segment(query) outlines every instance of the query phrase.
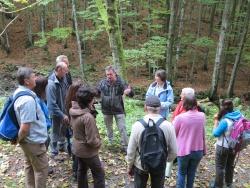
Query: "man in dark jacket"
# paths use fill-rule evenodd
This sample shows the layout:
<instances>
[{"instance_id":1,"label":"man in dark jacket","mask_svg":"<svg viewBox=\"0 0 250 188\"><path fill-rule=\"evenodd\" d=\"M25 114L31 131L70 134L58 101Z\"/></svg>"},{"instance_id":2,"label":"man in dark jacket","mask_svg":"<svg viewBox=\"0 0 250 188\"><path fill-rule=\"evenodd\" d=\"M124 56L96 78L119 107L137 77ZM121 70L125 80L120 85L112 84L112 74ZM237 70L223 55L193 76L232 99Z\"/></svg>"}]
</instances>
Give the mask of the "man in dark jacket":
<instances>
[{"instance_id":1,"label":"man in dark jacket","mask_svg":"<svg viewBox=\"0 0 250 188\"><path fill-rule=\"evenodd\" d=\"M105 68L106 78L106 79L101 80L98 87L99 94L101 95L101 100L102 112L104 116L104 121L107 129L107 133L109 141L112 145L113 139L113 117L115 117L116 123L118 127L121 137L121 143L125 152L128 144L128 138L126 130L125 117L125 112L124 105L123 96L126 95L130 97L133 97L133 92L130 86L126 84L124 80L121 79L117 74L113 66L108 66Z\"/></svg>"}]
</instances>

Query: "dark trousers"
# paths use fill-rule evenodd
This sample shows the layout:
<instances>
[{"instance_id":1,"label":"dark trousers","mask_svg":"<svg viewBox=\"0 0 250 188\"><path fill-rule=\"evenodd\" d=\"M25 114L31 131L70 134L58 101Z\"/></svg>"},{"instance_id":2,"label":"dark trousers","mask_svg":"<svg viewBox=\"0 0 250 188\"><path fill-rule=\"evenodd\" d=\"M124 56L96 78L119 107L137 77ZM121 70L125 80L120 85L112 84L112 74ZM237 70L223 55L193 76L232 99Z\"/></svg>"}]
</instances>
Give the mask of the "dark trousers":
<instances>
[{"instance_id":1,"label":"dark trousers","mask_svg":"<svg viewBox=\"0 0 250 188\"><path fill-rule=\"evenodd\" d=\"M74 177L77 177L78 163L78 159L73 153L72 156L72 162L73 160L72 167Z\"/></svg>"},{"instance_id":2,"label":"dark trousers","mask_svg":"<svg viewBox=\"0 0 250 188\"><path fill-rule=\"evenodd\" d=\"M165 173L165 169L166 163L165 166L163 166L161 170L155 171L151 170L153 171L146 172L139 169L135 167L134 172L134 182L135 188L146 188L149 175L150 175L151 183L151 188L164 188Z\"/></svg>"},{"instance_id":3,"label":"dark trousers","mask_svg":"<svg viewBox=\"0 0 250 188\"><path fill-rule=\"evenodd\" d=\"M225 182L227 186L229 186L231 185L233 181L234 163L236 155L233 151L234 150L226 148L217 145L216 148L216 170L215 187L217 188L221 188L223 187L224 179L225 177Z\"/></svg>"},{"instance_id":4,"label":"dark trousers","mask_svg":"<svg viewBox=\"0 0 250 188\"><path fill-rule=\"evenodd\" d=\"M98 155L95 156L90 158L81 158L77 157L78 159L78 171L77 176L78 188L88 188L88 181L87 172L89 168L90 168L94 181L94 188L105 188L105 175L104 170Z\"/></svg>"}]
</instances>

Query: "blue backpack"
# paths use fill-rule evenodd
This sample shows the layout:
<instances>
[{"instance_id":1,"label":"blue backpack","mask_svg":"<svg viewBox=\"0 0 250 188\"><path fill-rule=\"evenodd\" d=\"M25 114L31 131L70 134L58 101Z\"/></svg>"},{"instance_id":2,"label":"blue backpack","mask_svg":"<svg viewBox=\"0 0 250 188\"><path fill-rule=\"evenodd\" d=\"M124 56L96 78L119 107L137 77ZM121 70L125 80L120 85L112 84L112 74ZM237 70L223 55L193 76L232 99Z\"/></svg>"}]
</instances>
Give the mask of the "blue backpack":
<instances>
[{"instance_id":1,"label":"blue backpack","mask_svg":"<svg viewBox=\"0 0 250 188\"><path fill-rule=\"evenodd\" d=\"M2 113L0 117L0 139L4 140L5 141L14 141L17 139L20 126L19 125L16 116L14 108L14 104L17 99L22 96L32 96L34 99L34 97L30 92L26 91L19 91L21 92L17 93L15 97L11 96L8 98L4 105Z\"/></svg>"}]
</instances>

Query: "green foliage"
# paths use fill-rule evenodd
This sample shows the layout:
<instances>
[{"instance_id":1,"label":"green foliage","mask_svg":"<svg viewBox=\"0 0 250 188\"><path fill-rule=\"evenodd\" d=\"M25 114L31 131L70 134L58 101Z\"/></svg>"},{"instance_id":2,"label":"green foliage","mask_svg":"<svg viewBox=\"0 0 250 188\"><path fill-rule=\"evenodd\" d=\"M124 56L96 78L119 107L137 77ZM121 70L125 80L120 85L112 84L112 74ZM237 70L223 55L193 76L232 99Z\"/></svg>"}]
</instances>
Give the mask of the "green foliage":
<instances>
[{"instance_id":1,"label":"green foliage","mask_svg":"<svg viewBox=\"0 0 250 188\"><path fill-rule=\"evenodd\" d=\"M51 3L55 1L58 1L56 0L43 0L38 4L41 5L46 6Z\"/></svg>"},{"instance_id":2,"label":"green foliage","mask_svg":"<svg viewBox=\"0 0 250 188\"><path fill-rule=\"evenodd\" d=\"M14 3L12 2L14 1L8 0L0 0L1 6L2 6L6 9L14 9L15 7Z\"/></svg>"},{"instance_id":3,"label":"green foliage","mask_svg":"<svg viewBox=\"0 0 250 188\"><path fill-rule=\"evenodd\" d=\"M53 37L57 40L64 40L68 38L72 32L72 28L68 27L62 27L60 28L55 28L50 32L47 33L47 36L52 37Z\"/></svg>"},{"instance_id":4,"label":"green foliage","mask_svg":"<svg viewBox=\"0 0 250 188\"><path fill-rule=\"evenodd\" d=\"M46 37L43 37L38 40L34 42L34 45L41 48L47 45L47 41L48 42Z\"/></svg>"},{"instance_id":5,"label":"green foliage","mask_svg":"<svg viewBox=\"0 0 250 188\"><path fill-rule=\"evenodd\" d=\"M82 37L84 41L92 40L96 40L100 34L102 34L105 30L105 26L102 24L103 25L99 25L96 30L85 30L82 34L83 37Z\"/></svg>"},{"instance_id":6,"label":"green foliage","mask_svg":"<svg viewBox=\"0 0 250 188\"><path fill-rule=\"evenodd\" d=\"M6 100L6 97L0 97L0 112L1 112L3 107Z\"/></svg>"},{"instance_id":7,"label":"green foliage","mask_svg":"<svg viewBox=\"0 0 250 188\"><path fill-rule=\"evenodd\" d=\"M95 0L97 8L98 8L99 13L101 17L101 19L104 23L105 27L107 31L109 30L108 17L107 9L106 8L104 4L103 0Z\"/></svg>"},{"instance_id":8,"label":"green foliage","mask_svg":"<svg viewBox=\"0 0 250 188\"><path fill-rule=\"evenodd\" d=\"M36 34L40 37L37 41L34 42L35 46L43 48L41 47L43 47L47 45L49 38L53 37L54 38L59 41L61 41L65 40L69 37L72 32L72 28L68 27L64 27L60 28L54 28L52 31L44 33L40 32Z\"/></svg>"},{"instance_id":9,"label":"green foliage","mask_svg":"<svg viewBox=\"0 0 250 188\"><path fill-rule=\"evenodd\" d=\"M196 46L203 47L214 47L215 45L215 43L213 39L208 37L201 37L197 39L196 39L192 44Z\"/></svg>"},{"instance_id":10,"label":"green foliage","mask_svg":"<svg viewBox=\"0 0 250 188\"><path fill-rule=\"evenodd\" d=\"M206 5L212 5L219 2L218 0L198 0L198 2L203 4Z\"/></svg>"},{"instance_id":11,"label":"green foliage","mask_svg":"<svg viewBox=\"0 0 250 188\"><path fill-rule=\"evenodd\" d=\"M127 66L133 67L138 66L143 66L148 62L152 68L157 68L157 63L165 58L165 54L166 46L167 41L165 37L158 36L154 36L150 38L150 40L140 46L142 47L138 49L133 49L125 50L125 59L127 63Z\"/></svg>"}]
</instances>

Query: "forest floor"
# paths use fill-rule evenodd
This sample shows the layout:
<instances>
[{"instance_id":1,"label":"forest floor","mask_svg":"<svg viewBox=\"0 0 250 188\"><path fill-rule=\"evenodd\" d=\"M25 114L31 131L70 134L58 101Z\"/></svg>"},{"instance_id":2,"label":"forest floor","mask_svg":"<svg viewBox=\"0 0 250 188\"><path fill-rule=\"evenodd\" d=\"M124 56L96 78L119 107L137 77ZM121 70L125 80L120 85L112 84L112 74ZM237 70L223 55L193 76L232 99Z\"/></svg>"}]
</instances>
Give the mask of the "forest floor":
<instances>
[{"instance_id":1,"label":"forest floor","mask_svg":"<svg viewBox=\"0 0 250 188\"><path fill-rule=\"evenodd\" d=\"M20 188L24 187L24 166L23 155L20 147L4 143L0 143L2 147L0 147L0 188L13 188L17 187ZM126 171L125 153L121 153L118 146L112 147L103 146L99 154L105 168L106 188L133 188L133 180L128 178ZM78 187L72 175L72 167L71 169L72 162L67 153L61 153L59 154L61 161L56 161L50 160L50 166L52 166L54 171L55 172L48 177L48 188L73 188ZM215 175L214 155L214 147L212 142L208 142L208 151L202 160L197 171L194 187L198 188L209 187L209 183ZM250 188L250 150L249 148L241 152L235 169L234 184L235 188ZM165 187L175 187L176 183L176 170L177 166L174 166L171 177L165 180ZM90 172L89 175L89 182L91 186L93 181Z\"/></svg>"}]
</instances>

